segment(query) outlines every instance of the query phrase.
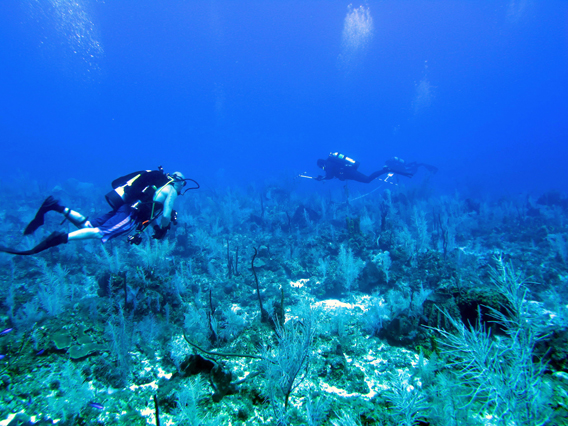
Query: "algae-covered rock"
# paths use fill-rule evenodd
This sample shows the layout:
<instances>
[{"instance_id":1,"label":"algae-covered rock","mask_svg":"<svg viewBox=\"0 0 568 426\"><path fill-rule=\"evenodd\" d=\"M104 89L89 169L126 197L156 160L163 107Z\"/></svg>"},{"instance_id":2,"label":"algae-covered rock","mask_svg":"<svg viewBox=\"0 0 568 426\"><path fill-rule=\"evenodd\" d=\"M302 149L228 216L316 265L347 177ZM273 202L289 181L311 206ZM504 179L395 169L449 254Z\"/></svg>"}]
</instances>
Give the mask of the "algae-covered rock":
<instances>
[{"instance_id":1,"label":"algae-covered rock","mask_svg":"<svg viewBox=\"0 0 568 426\"><path fill-rule=\"evenodd\" d=\"M77 332L76 339L79 344L85 345L94 343L91 337L83 332L84 331Z\"/></svg>"},{"instance_id":2,"label":"algae-covered rock","mask_svg":"<svg viewBox=\"0 0 568 426\"><path fill-rule=\"evenodd\" d=\"M369 386L366 384L364 372L353 364L347 362L340 345L338 345L334 351L322 353L322 356L325 360L325 366L318 376L325 377L328 384L344 390L349 393L355 393L366 394L370 392Z\"/></svg>"},{"instance_id":3,"label":"algae-covered rock","mask_svg":"<svg viewBox=\"0 0 568 426\"><path fill-rule=\"evenodd\" d=\"M71 346L68 351L70 358L75 360L83 358L93 354L93 353L106 350L106 346L104 345L93 343L88 344Z\"/></svg>"},{"instance_id":4,"label":"algae-covered rock","mask_svg":"<svg viewBox=\"0 0 568 426\"><path fill-rule=\"evenodd\" d=\"M254 265L255 268L257 269L261 269L266 267L266 262L261 259L256 259Z\"/></svg>"},{"instance_id":5,"label":"algae-covered rock","mask_svg":"<svg viewBox=\"0 0 568 426\"><path fill-rule=\"evenodd\" d=\"M63 350L69 348L73 342L73 338L69 332L62 330L56 332L52 334L52 340L58 350Z\"/></svg>"},{"instance_id":6,"label":"algae-covered rock","mask_svg":"<svg viewBox=\"0 0 568 426\"><path fill-rule=\"evenodd\" d=\"M365 375L363 371L357 367L350 365L345 376L345 390L351 393L368 394L370 391L369 387L365 380Z\"/></svg>"}]
</instances>

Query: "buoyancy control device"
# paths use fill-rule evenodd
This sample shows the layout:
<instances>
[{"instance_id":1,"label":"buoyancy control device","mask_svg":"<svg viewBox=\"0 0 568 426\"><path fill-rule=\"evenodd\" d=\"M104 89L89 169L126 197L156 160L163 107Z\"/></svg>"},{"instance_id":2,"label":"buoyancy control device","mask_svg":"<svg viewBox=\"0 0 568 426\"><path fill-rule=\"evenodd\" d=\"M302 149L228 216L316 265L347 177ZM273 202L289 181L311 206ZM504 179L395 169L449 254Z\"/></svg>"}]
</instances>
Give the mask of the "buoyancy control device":
<instances>
[{"instance_id":1,"label":"buoyancy control device","mask_svg":"<svg viewBox=\"0 0 568 426\"><path fill-rule=\"evenodd\" d=\"M338 164L344 167L348 167L352 168L356 170L359 166L360 162L357 161L338 152L331 152L328 157L328 160Z\"/></svg>"},{"instance_id":2,"label":"buoyancy control device","mask_svg":"<svg viewBox=\"0 0 568 426\"><path fill-rule=\"evenodd\" d=\"M128 174L117 179L112 182L113 190L105 195L106 200L113 209L117 209L125 204L134 205L139 202L151 201L154 195L157 190L173 181L173 179L167 175L161 170L145 170Z\"/></svg>"}]
</instances>

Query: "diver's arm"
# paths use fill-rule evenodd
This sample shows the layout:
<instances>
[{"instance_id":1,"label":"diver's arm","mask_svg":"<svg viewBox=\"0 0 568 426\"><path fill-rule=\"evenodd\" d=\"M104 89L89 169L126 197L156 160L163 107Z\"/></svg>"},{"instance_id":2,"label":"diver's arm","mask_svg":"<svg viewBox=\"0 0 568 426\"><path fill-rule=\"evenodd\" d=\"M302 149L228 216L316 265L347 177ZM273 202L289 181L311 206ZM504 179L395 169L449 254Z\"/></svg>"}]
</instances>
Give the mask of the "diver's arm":
<instances>
[{"instance_id":1,"label":"diver's arm","mask_svg":"<svg viewBox=\"0 0 568 426\"><path fill-rule=\"evenodd\" d=\"M411 170L405 162L397 157L394 158L387 160L383 168L386 172L392 173L412 178L416 171Z\"/></svg>"},{"instance_id":2,"label":"diver's arm","mask_svg":"<svg viewBox=\"0 0 568 426\"><path fill-rule=\"evenodd\" d=\"M331 164L328 164L324 169L325 175L323 176L318 176L318 180L331 180L336 177L336 174L338 174L340 170L340 169L335 166Z\"/></svg>"},{"instance_id":3,"label":"diver's arm","mask_svg":"<svg viewBox=\"0 0 568 426\"><path fill-rule=\"evenodd\" d=\"M156 220L157 223L153 226L154 232L153 238L159 240L165 237L167 231L170 227L171 218L173 210L173 206L177 196L176 189L169 185L160 190L159 193L154 196L154 202L161 203L163 204L162 217Z\"/></svg>"},{"instance_id":4,"label":"diver's arm","mask_svg":"<svg viewBox=\"0 0 568 426\"><path fill-rule=\"evenodd\" d=\"M168 191L166 198L163 205L163 212L160 225L162 229L166 228L170 225L173 208L176 199L178 194L172 186L169 186L164 189Z\"/></svg>"}]
</instances>

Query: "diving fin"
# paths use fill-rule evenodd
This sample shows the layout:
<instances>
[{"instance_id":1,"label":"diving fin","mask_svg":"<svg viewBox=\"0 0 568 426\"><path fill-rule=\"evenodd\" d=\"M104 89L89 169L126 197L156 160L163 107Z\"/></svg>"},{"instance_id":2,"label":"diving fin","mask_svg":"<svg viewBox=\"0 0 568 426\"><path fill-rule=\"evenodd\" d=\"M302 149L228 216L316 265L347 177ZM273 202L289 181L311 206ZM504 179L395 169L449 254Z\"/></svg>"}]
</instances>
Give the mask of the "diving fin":
<instances>
[{"instance_id":1,"label":"diving fin","mask_svg":"<svg viewBox=\"0 0 568 426\"><path fill-rule=\"evenodd\" d=\"M46 212L52 211L56 211L60 213L64 213L64 207L59 204L58 200L51 196L49 196L42 204L35 216L33 220L27 225L24 231L24 235L28 235L33 233L37 229L44 224L44 216Z\"/></svg>"},{"instance_id":2,"label":"diving fin","mask_svg":"<svg viewBox=\"0 0 568 426\"><path fill-rule=\"evenodd\" d=\"M45 250L68 242L68 234L64 232L58 232L56 231L49 235L48 237L33 248L29 250L17 250L1 246L0 247L0 252L18 255L33 255L41 252Z\"/></svg>"}]
</instances>

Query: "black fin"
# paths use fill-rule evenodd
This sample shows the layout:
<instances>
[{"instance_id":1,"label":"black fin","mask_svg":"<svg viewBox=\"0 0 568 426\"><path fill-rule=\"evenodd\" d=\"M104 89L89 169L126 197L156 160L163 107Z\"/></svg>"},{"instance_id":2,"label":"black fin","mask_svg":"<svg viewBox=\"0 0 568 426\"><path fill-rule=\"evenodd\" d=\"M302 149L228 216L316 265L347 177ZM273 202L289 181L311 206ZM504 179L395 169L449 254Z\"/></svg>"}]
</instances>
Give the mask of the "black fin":
<instances>
[{"instance_id":1,"label":"black fin","mask_svg":"<svg viewBox=\"0 0 568 426\"><path fill-rule=\"evenodd\" d=\"M45 213L55 210L60 211L64 209L54 197L49 196L42 204L35 216L33 220L27 225L24 231L24 235L28 235L31 234L41 226L44 224L44 217Z\"/></svg>"},{"instance_id":2,"label":"black fin","mask_svg":"<svg viewBox=\"0 0 568 426\"><path fill-rule=\"evenodd\" d=\"M18 255L31 255L39 253L49 248L64 244L68 242L68 234L63 232L54 232L48 236L48 237L33 248L29 250L17 250L5 247L0 245L0 252Z\"/></svg>"}]
</instances>

